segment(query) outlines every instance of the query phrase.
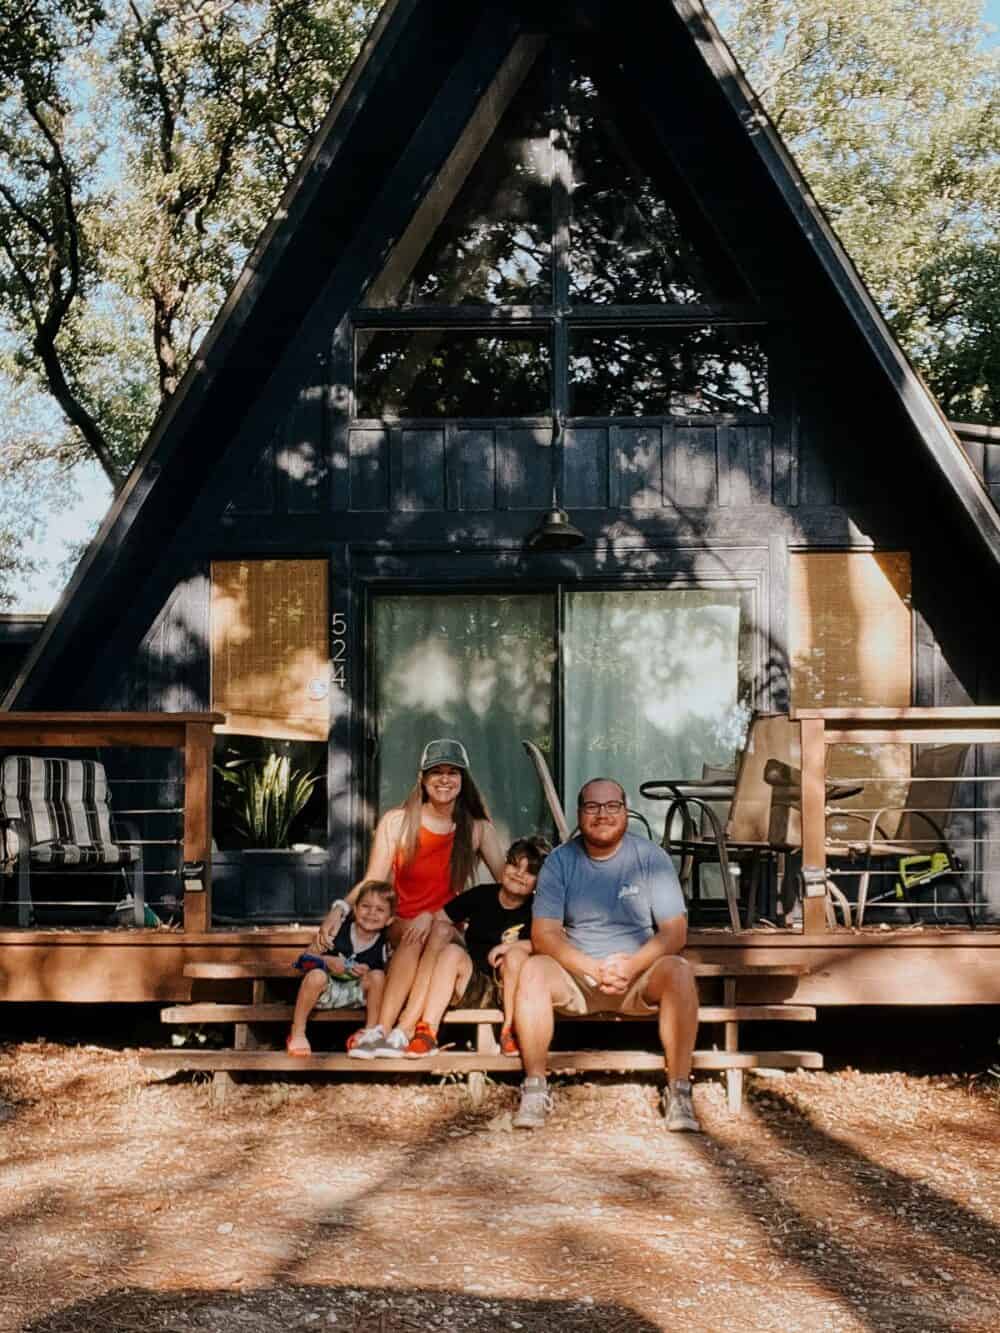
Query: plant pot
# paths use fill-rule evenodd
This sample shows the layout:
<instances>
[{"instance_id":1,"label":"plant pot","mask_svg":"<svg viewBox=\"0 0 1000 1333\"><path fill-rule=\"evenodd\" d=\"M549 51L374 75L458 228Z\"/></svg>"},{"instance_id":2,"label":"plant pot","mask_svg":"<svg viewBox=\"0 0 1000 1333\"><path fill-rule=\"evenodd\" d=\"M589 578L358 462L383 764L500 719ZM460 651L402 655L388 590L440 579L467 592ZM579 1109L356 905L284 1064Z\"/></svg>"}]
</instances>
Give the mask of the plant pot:
<instances>
[{"instance_id":1,"label":"plant pot","mask_svg":"<svg viewBox=\"0 0 1000 1333\"><path fill-rule=\"evenodd\" d=\"M212 915L214 924L275 924L322 920L332 896L329 885L329 854L326 850L243 849L212 852Z\"/></svg>"}]
</instances>

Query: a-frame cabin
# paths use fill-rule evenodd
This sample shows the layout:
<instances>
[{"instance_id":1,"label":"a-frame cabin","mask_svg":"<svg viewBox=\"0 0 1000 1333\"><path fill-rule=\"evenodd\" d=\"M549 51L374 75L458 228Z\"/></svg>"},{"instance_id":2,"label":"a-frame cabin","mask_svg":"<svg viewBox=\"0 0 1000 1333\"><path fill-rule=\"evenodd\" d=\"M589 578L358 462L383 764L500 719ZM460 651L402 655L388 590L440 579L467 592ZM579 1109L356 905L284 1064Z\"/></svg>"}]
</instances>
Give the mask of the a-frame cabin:
<instances>
[{"instance_id":1,"label":"a-frame cabin","mask_svg":"<svg viewBox=\"0 0 1000 1333\"><path fill-rule=\"evenodd\" d=\"M538 743L566 793L595 771L615 774L630 788L656 777L698 777L732 763L751 711L831 706L940 707L1000 702L990 609L1000 592L1000 517L952 431L901 351L698 0L572 0L389 0L286 197L151 438L127 486L6 698L9 709L222 710L230 719L220 744L251 755L278 741L325 777L326 816L307 835L328 852L328 891L342 891L360 871L375 811L403 796L426 738L459 735L504 831L541 827L547 812L520 740ZM1000 919L1000 888L985 816L969 817L978 922ZM855 752L841 762L899 781L910 761ZM582 539L565 546L544 517L561 508ZM1000 773L991 747L976 747L977 775Z\"/></svg>"}]
</instances>

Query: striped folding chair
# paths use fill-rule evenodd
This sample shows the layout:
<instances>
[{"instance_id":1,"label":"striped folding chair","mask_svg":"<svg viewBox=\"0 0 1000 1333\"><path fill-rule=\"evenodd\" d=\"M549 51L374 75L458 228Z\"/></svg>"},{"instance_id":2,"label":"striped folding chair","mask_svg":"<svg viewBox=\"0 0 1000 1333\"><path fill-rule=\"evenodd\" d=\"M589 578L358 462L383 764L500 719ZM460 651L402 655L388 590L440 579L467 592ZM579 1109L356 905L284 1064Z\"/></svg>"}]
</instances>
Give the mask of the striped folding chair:
<instances>
[{"instance_id":1,"label":"striped folding chair","mask_svg":"<svg viewBox=\"0 0 1000 1333\"><path fill-rule=\"evenodd\" d=\"M0 865L5 876L16 877L18 926L30 926L34 913L31 879L32 870L48 873L105 872L117 869L131 886L135 925L144 925L145 910L142 848L133 840L137 832L113 815L104 765L94 760L9 755L0 764Z\"/></svg>"}]
</instances>

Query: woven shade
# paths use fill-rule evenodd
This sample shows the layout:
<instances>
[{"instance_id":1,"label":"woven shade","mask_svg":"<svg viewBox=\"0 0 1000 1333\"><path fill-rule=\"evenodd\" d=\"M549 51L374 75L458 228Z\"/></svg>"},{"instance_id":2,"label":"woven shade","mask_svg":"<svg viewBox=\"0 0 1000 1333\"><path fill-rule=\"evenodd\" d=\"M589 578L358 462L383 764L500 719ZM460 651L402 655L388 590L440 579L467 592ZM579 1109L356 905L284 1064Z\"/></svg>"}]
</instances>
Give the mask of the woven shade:
<instances>
[{"instance_id":1,"label":"woven shade","mask_svg":"<svg viewBox=\"0 0 1000 1333\"><path fill-rule=\"evenodd\" d=\"M792 554L790 576L790 607L791 686L793 707L909 707L912 702L912 647L911 568L909 552L809 552ZM828 775L832 778L879 778L885 781L870 783L860 797L841 803L841 808L881 806L902 799L910 772L910 749L902 745L831 746L828 756Z\"/></svg>"},{"instance_id":2,"label":"woven shade","mask_svg":"<svg viewBox=\"0 0 1000 1333\"><path fill-rule=\"evenodd\" d=\"M328 567L324 560L291 560L213 561L211 571L212 708L228 714L228 724L217 731L278 739L327 740L329 726Z\"/></svg>"}]
</instances>

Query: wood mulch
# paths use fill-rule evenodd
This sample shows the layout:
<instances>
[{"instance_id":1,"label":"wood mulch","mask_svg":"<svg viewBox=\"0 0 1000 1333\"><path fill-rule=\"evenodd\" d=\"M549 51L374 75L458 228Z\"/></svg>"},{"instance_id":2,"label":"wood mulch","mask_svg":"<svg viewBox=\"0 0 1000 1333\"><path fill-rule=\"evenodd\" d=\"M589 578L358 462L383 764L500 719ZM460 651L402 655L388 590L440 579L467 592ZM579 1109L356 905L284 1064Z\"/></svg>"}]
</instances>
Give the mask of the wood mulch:
<instances>
[{"instance_id":1,"label":"wood mulch","mask_svg":"<svg viewBox=\"0 0 1000 1333\"><path fill-rule=\"evenodd\" d=\"M839 1072L753 1079L745 1115L728 1117L722 1084L703 1079L695 1088L704 1136L667 1135L658 1119L655 1081L616 1079L559 1083L550 1125L534 1135L511 1131L514 1083L492 1083L478 1108L459 1084L357 1081L238 1084L220 1105L210 1084L146 1075L132 1051L34 1041L0 1047L0 1331L53 1333L150 1333L428 1330L682 1330L981 1331L1000 1328L1000 1081L996 1077Z\"/></svg>"}]
</instances>

